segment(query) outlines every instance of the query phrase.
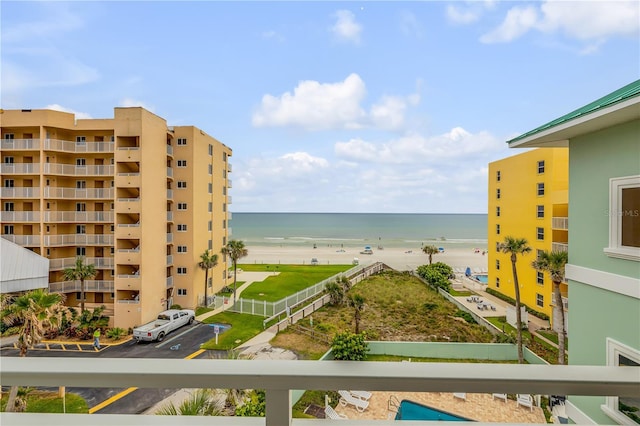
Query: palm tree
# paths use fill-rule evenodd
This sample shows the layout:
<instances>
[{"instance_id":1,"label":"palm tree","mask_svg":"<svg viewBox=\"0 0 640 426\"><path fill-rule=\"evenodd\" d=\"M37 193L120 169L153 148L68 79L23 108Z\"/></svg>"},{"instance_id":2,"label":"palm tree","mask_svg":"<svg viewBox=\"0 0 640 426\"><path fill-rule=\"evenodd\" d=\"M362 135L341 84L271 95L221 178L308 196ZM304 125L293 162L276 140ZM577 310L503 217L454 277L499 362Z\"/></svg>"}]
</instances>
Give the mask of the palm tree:
<instances>
[{"instance_id":1,"label":"palm tree","mask_svg":"<svg viewBox=\"0 0 640 426\"><path fill-rule=\"evenodd\" d=\"M63 274L65 280L73 281L80 280L81 288L81 300L80 313L84 312L85 308L85 292L84 281L87 279L92 279L98 274L93 264L84 264L84 257L78 255L74 267L64 269Z\"/></svg>"},{"instance_id":2,"label":"palm tree","mask_svg":"<svg viewBox=\"0 0 640 426\"><path fill-rule=\"evenodd\" d=\"M45 329L60 324L63 308L63 296L58 293L49 293L40 288L12 298L4 307L1 312L2 320L7 326L14 326L20 323L18 334L18 344L21 357L25 357L29 348L31 348L42 340ZM12 386L7 403L6 411L14 411L16 398L18 393L18 386Z\"/></svg>"},{"instance_id":3,"label":"palm tree","mask_svg":"<svg viewBox=\"0 0 640 426\"><path fill-rule=\"evenodd\" d=\"M234 275L234 305L237 300L236 294L237 274L236 275L237 267L237 262L239 259L248 255L248 251L245 247L244 242L240 240L230 240L221 250L222 254L227 256L231 259L233 267Z\"/></svg>"},{"instance_id":4,"label":"palm tree","mask_svg":"<svg viewBox=\"0 0 640 426\"><path fill-rule=\"evenodd\" d=\"M209 270L216 267L218 263L218 255L210 252L208 248L200 257L201 261L197 264L201 269L205 270L204 300L204 306L207 306L207 298L208 276Z\"/></svg>"},{"instance_id":5,"label":"palm tree","mask_svg":"<svg viewBox=\"0 0 640 426\"><path fill-rule=\"evenodd\" d=\"M198 389L180 404L176 406L171 402L166 405L162 406L156 414L159 415L177 415L208 416L219 416L223 413L222 408L222 400L210 389Z\"/></svg>"},{"instance_id":6,"label":"palm tree","mask_svg":"<svg viewBox=\"0 0 640 426\"><path fill-rule=\"evenodd\" d=\"M360 328L361 313L364 309L365 303L364 297L359 294L353 294L355 295L350 295L348 300L349 306L354 308L355 332L355 334L359 334Z\"/></svg>"},{"instance_id":7,"label":"palm tree","mask_svg":"<svg viewBox=\"0 0 640 426\"><path fill-rule=\"evenodd\" d=\"M520 364L524 363L522 334L522 321L519 285L516 266L517 255L523 255L529 253L531 249L526 239L506 236L504 240L500 245L500 250L504 253L510 254L510 258L512 265L512 271L514 279L515 297L516 320L518 359Z\"/></svg>"},{"instance_id":8,"label":"palm tree","mask_svg":"<svg viewBox=\"0 0 640 426\"><path fill-rule=\"evenodd\" d=\"M439 252L438 248L432 245L427 245L422 248L423 252L428 255L429 263L431 266L432 262L432 257L434 254L438 254Z\"/></svg>"},{"instance_id":9,"label":"palm tree","mask_svg":"<svg viewBox=\"0 0 640 426\"><path fill-rule=\"evenodd\" d=\"M559 350L558 359L558 364L564 364L565 358L565 324L564 313L560 285L564 281L565 267L568 261L568 253L565 251L543 251L536 260L532 261L532 267L539 271L548 272L553 283L554 303L554 320L557 320L556 328L558 335L558 346Z\"/></svg>"}]
</instances>

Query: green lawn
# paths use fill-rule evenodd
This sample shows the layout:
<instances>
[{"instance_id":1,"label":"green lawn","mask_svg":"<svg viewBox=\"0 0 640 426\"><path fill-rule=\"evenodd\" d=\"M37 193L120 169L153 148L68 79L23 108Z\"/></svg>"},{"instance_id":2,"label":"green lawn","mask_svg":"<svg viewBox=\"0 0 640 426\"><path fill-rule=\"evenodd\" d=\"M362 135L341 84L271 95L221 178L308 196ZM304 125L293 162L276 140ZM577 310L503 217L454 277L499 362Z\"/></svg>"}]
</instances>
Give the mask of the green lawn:
<instances>
[{"instance_id":1,"label":"green lawn","mask_svg":"<svg viewBox=\"0 0 640 426\"><path fill-rule=\"evenodd\" d=\"M65 411L68 413L88 413L88 407L86 401L78 395L73 393L66 393L65 398L65 407L63 407L63 399L58 397L58 392L33 391L27 395L27 412L34 413L62 413ZM0 401L0 411L5 411L8 393L5 393Z\"/></svg>"},{"instance_id":2,"label":"green lawn","mask_svg":"<svg viewBox=\"0 0 640 426\"><path fill-rule=\"evenodd\" d=\"M214 338L201 345L201 349L222 350L229 350L234 348L245 342L263 331L263 317L259 316L229 312L223 312L203 320L203 323L208 324L216 323L223 324L230 324L232 327L218 336L218 343L216 346Z\"/></svg>"},{"instance_id":3,"label":"green lawn","mask_svg":"<svg viewBox=\"0 0 640 426\"><path fill-rule=\"evenodd\" d=\"M556 332L545 330L538 330L537 332L544 337L553 342L557 345L558 343L558 337ZM568 350L569 348L569 339L565 337L565 349Z\"/></svg>"},{"instance_id":4,"label":"green lawn","mask_svg":"<svg viewBox=\"0 0 640 426\"><path fill-rule=\"evenodd\" d=\"M325 279L352 268L352 265L261 265L243 264L237 266L245 271L252 271L279 272L279 274L267 277L263 282L255 282L242 292L242 298L255 300L275 302L315 284Z\"/></svg>"},{"instance_id":5,"label":"green lawn","mask_svg":"<svg viewBox=\"0 0 640 426\"><path fill-rule=\"evenodd\" d=\"M517 364L518 360L496 360L474 359L461 359L439 358L427 358L411 357L411 362L422 362L445 363L497 363L501 364L510 363ZM397 362L410 359L408 357L389 355L367 355L366 361L374 361Z\"/></svg>"}]
</instances>

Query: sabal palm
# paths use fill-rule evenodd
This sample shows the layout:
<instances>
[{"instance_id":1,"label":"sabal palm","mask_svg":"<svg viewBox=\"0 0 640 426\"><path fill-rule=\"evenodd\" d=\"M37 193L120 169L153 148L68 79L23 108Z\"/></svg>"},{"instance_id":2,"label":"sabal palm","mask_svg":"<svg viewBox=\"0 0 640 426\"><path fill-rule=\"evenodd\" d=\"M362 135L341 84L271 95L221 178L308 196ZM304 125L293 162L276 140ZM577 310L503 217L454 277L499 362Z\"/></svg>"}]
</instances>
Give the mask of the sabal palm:
<instances>
[{"instance_id":1,"label":"sabal palm","mask_svg":"<svg viewBox=\"0 0 640 426\"><path fill-rule=\"evenodd\" d=\"M355 295L350 295L348 300L349 306L354 308L355 333L355 334L359 334L360 330L360 326L361 314L364 309L365 301L364 297L359 294L353 294Z\"/></svg>"},{"instance_id":2,"label":"sabal palm","mask_svg":"<svg viewBox=\"0 0 640 426\"><path fill-rule=\"evenodd\" d=\"M47 328L57 326L60 322L64 308L62 295L57 293L49 293L40 288L13 298L8 303L4 304L1 314L3 322L9 326L20 324L18 334L18 344L21 357L25 357L29 349L41 341ZM15 407L15 401L18 391L18 386L12 386L7 404L7 411L13 411Z\"/></svg>"},{"instance_id":3,"label":"sabal palm","mask_svg":"<svg viewBox=\"0 0 640 426\"><path fill-rule=\"evenodd\" d=\"M209 270L217 266L218 262L218 255L210 252L208 248L200 257L201 260L198 264L199 267L205 271L204 297L204 305L207 306L207 301L208 293L207 295L208 282L208 278Z\"/></svg>"},{"instance_id":4,"label":"sabal palm","mask_svg":"<svg viewBox=\"0 0 640 426\"><path fill-rule=\"evenodd\" d=\"M156 414L161 415L181 415L204 416L218 416L222 414L222 405L221 401L211 389L198 389L185 400L176 407L172 402L162 407Z\"/></svg>"},{"instance_id":5,"label":"sabal palm","mask_svg":"<svg viewBox=\"0 0 640 426\"><path fill-rule=\"evenodd\" d=\"M532 267L537 270L549 273L551 279L553 284L555 318L558 322L556 325L558 336L558 364L564 364L565 360L565 323L564 314L560 284L564 281L565 273L565 267L568 261L568 253L565 251L542 251L537 259L532 262Z\"/></svg>"},{"instance_id":6,"label":"sabal palm","mask_svg":"<svg viewBox=\"0 0 640 426\"><path fill-rule=\"evenodd\" d=\"M86 279L92 279L98 274L93 264L84 264L84 257L78 256L73 267L64 269L63 274L65 280L75 281L79 279L81 286L81 302L80 313L84 312L85 308L85 287L84 283Z\"/></svg>"},{"instance_id":7,"label":"sabal palm","mask_svg":"<svg viewBox=\"0 0 640 426\"><path fill-rule=\"evenodd\" d=\"M520 297L520 293L516 265L518 255L523 255L529 253L531 250L527 240L523 238L518 238L510 236L506 236L504 240L500 245L500 249L503 253L510 254L510 258L512 266L512 270L514 281L516 318L517 340L518 359L521 365L524 361L522 335L522 321Z\"/></svg>"},{"instance_id":8,"label":"sabal palm","mask_svg":"<svg viewBox=\"0 0 640 426\"><path fill-rule=\"evenodd\" d=\"M236 289L237 283L237 263L239 259L248 255L248 251L245 246L243 241L237 240L230 240L227 245L222 248L221 253L231 259L233 267L234 275L234 304L237 300Z\"/></svg>"},{"instance_id":9,"label":"sabal palm","mask_svg":"<svg viewBox=\"0 0 640 426\"><path fill-rule=\"evenodd\" d=\"M439 252L438 248L432 245L426 245L428 246L424 246L422 249L423 252L428 255L429 263L430 264L432 264L432 257L434 254L438 254Z\"/></svg>"}]
</instances>

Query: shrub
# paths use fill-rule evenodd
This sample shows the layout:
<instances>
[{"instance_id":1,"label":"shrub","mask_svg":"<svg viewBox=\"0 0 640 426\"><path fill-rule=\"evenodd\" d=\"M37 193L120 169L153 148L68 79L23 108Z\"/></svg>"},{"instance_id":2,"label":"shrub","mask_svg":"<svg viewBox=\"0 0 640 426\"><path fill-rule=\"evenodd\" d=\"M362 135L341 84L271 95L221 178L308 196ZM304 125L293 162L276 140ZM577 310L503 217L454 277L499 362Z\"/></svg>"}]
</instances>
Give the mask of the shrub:
<instances>
[{"instance_id":1,"label":"shrub","mask_svg":"<svg viewBox=\"0 0 640 426\"><path fill-rule=\"evenodd\" d=\"M460 310L458 310L455 315L457 317L463 318L466 322L472 324L476 323L476 322L473 316L468 312Z\"/></svg>"},{"instance_id":2,"label":"shrub","mask_svg":"<svg viewBox=\"0 0 640 426\"><path fill-rule=\"evenodd\" d=\"M179 310L182 309L181 305L177 304L174 304L170 306L170 309L175 309Z\"/></svg>"},{"instance_id":3,"label":"shrub","mask_svg":"<svg viewBox=\"0 0 640 426\"><path fill-rule=\"evenodd\" d=\"M332 352L335 360L341 360L360 361L366 358L366 355L369 350L368 345L365 341L365 337L363 333L357 334L346 332L339 333L334 337L332 345Z\"/></svg>"},{"instance_id":4,"label":"shrub","mask_svg":"<svg viewBox=\"0 0 640 426\"><path fill-rule=\"evenodd\" d=\"M106 335L109 339L117 340L124 336L126 332L127 331L122 328L117 327L107 330Z\"/></svg>"},{"instance_id":5,"label":"shrub","mask_svg":"<svg viewBox=\"0 0 640 426\"><path fill-rule=\"evenodd\" d=\"M449 274L446 269L451 270L448 265L438 262L431 265L421 265L416 269L416 273L430 285L435 288L441 288L447 291L450 290Z\"/></svg>"},{"instance_id":6,"label":"shrub","mask_svg":"<svg viewBox=\"0 0 640 426\"><path fill-rule=\"evenodd\" d=\"M255 390L249 395L249 400L245 401L243 405L237 407L235 412L236 416L253 417L265 417L265 390Z\"/></svg>"}]
</instances>

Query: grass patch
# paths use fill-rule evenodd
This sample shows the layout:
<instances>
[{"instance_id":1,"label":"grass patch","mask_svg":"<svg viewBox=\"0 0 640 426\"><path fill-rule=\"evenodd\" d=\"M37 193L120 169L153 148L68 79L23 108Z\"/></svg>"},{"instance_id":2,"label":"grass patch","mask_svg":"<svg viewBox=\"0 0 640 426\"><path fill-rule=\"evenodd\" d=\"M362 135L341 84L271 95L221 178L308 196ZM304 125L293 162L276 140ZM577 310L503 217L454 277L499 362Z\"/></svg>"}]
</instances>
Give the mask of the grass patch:
<instances>
[{"instance_id":1,"label":"grass patch","mask_svg":"<svg viewBox=\"0 0 640 426\"><path fill-rule=\"evenodd\" d=\"M557 345L558 343L558 336L556 332L548 330L537 330L537 333L541 335L547 339L553 342ZM569 346L569 340L567 336L565 339L565 349L568 350Z\"/></svg>"},{"instance_id":2,"label":"grass patch","mask_svg":"<svg viewBox=\"0 0 640 426\"><path fill-rule=\"evenodd\" d=\"M540 339L534 339L528 330L522 330L522 336L524 344L532 351L550 364L558 364L558 348ZM498 328L508 334L516 335L516 329L506 322L506 318L504 317L487 317L486 319Z\"/></svg>"},{"instance_id":3,"label":"grass patch","mask_svg":"<svg viewBox=\"0 0 640 426\"><path fill-rule=\"evenodd\" d=\"M458 291L458 290L451 289L449 292L449 294L455 297L464 297L473 295L476 294L472 292L467 290Z\"/></svg>"},{"instance_id":4,"label":"grass patch","mask_svg":"<svg viewBox=\"0 0 640 426\"><path fill-rule=\"evenodd\" d=\"M313 340L306 336L297 333L291 329L287 329L277 334L275 338L270 343L274 346L290 350L298 355L299 359L310 360L318 360L332 347L328 344Z\"/></svg>"},{"instance_id":5,"label":"grass patch","mask_svg":"<svg viewBox=\"0 0 640 426\"><path fill-rule=\"evenodd\" d=\"M224 324L230 324L232 327L218 336L218 345L215 344L215 337L201 345L201 349L222 350L229 350L234 348L245 342L263 331L263 318L259 316L229 312L223 312L205 319L202 323L209 324L215 323Z\"/></svg>"},{"instance_id":6,"label":"grass patch","mask_svg":"<svg viewBox=\"0 0 640 426\"><path fill-rule=\"evenodd\" d=\"M295 293L311 286L325 279L350 269L353 265L318 265L314 266L306 265L244 265L239 265L243 270L248 271L279 272L279 274L267 277L263 282L256 282L252 284L242 292L242 297L246 299L275 302Z\"/></svg>"},{"instance_id":7,"label":"grass patch","mask_svg":"<svg viewBox=\"0 0 640 426\"><path fill-rule=\"evenodd\" d=\"M294 418L316 418L303 412L309 406L313 404L322 407L325 405L325 395L329 395L330 405L335 406L340 398L339 394L335 391L322 391L310 390L305 392L297 403L293 407L292 414Z\"/></svg>"},{"instance_id":8,"label":"grass patch","mask_svg":"<svg viewBox=\"0 0 640 426\"><path fill-rule=\"evenodd\" d=\"M195 315L198 316L211 311L213 310L213 308L198 306L195 310Z\"/></svg>"},{"instance_id":9,"label":"grass patch","mask_svg":"<svg viewBox=\"0 0 640 426\"><path fill-rule=\"evenodd\" d=\"M413 362L422 362L445 363L493 363L504 364L506 363L517 364L518 360L497 360L475 359L432 358L412 357L411 358L403 356L387 355L374 355L368 354L366 360L367 361L399 362L410 359Z\"/></svg>"},{"instance_id":10,"label":"grass patch","mask_svg":"<svg viewBox=\"0 0 640 426\"><path fill-rule=\"evenodd\" d=\"M85 400L77 394L71 393L66 393L65 400L65 407L63 407L63 398L59 398L57 392L41 391L37 390L27 394L27 412L32 413L62 413L65 411L68 413L88 413L88 406ZM5 411L7 401L9 393L5 393L0 401L0 411Z\"/></svg>"}]
</instances>

